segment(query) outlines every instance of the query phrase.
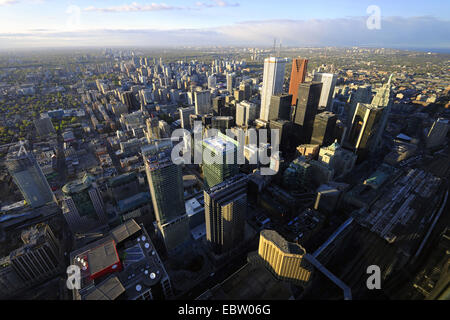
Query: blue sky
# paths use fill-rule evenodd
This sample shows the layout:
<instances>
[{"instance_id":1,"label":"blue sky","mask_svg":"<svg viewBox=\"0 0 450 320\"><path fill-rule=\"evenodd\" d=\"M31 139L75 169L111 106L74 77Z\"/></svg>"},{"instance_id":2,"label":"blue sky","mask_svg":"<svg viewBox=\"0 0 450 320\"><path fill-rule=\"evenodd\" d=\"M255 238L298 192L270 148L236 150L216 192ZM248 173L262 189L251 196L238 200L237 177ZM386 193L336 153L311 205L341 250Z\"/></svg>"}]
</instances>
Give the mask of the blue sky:
<instances>
[{"instance_id":1,"label":"blue sky","mask_svg":"<svg viewBox=\"0 0 450 320\"><path fill-rule=\"evenodd\" d=\"M440 48L450 48L450 1L434 0L421 1L415 0L371 0L367 1L329 0L292 0L288 1L246 0L166 0L162 1L154 0L71 0L0 0L0 47L99 45L140 45L156 46L173 45L264 45L271 45L274 37L281 39L286 46L311 45L315 46L340 45L402 46ZM367 7L376 4L381 10L381 30L368 30L365 23L368 16Z\"/></svg>"}]
</instances>

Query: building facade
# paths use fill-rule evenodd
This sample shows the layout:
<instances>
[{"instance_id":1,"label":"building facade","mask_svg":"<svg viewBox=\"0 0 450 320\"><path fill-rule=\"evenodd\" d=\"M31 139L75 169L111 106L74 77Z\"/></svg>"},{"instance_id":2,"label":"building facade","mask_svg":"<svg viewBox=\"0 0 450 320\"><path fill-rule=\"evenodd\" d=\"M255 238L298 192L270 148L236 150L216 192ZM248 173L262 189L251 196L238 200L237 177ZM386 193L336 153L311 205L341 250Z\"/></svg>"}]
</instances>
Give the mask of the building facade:
<instances>
[{"instance_id":1,"label":"building facade","mask_svg":"<svg viewBox=\"0 0 450 320\"><path fill-rule=\"evenodd\" d=\"M281 93L283 89L286 61L285 59L275 57L265 58L264 64L263 81L261 96L261 102L260 119L268 121L269 115L269 110L270 102L272 95L275 95Z\"/></svg>"}]
</instances>

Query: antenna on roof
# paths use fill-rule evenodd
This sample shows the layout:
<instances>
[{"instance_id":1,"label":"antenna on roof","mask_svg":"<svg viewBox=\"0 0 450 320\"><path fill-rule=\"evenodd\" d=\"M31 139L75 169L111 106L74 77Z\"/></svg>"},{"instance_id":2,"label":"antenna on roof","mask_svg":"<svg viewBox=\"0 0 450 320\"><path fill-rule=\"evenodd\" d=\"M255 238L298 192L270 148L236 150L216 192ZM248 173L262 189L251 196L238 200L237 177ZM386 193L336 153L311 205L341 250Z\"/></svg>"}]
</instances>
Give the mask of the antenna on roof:
<instances>
[{"instance_id":1,"label":"antenna on roof","mask_svg":"<svg viewBox=\"0 0 450 320\"><path fill-rule=\"evenodd\" d=\"M277 53L277 57L280 57L282 45L282 41L280 39L279 49L278 47Z\"/></svg>"}]
</instances>

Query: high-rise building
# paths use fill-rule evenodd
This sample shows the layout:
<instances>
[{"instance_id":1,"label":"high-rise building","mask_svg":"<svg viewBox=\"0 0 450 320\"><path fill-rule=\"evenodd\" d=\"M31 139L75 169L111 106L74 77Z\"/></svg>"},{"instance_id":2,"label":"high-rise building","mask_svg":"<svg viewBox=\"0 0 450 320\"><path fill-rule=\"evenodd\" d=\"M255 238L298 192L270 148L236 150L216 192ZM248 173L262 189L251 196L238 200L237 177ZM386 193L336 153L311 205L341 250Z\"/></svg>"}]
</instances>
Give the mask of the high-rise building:
<instances>
[{"instance_id":1,"label":"high-rise building","mask_svg":"<svg viewBox=\"0 0 450 320\"><path fill-rule=\"evenodd\" d=\"M206 230L206 238L215 253L222 254L229 251L234 248L238 247L242 243L245 238L245 226L247 206L247 176L243 174L239 174L209 189L204 191L205 214Z\"/></svg>"},{"instance_id":2,"label":"high-rise building","mask_svg":"<svg viewBox=\"0 0 450 320\"><path fill-rule=\"evenodd\" d=\"M135 94L134 95L133 91L125 91L127 92L123 92L121 96L121 102L126 105L127 105L129 111L133 111L138 110L140 106Z\"/></svg>"},{"instance_id":3,"label":"high-rise building","mask_svg":"<svg viewBox=\"0 0 450 320\"><path fill-rule=\"evenodd\" d=\"M392 105L393 98L393 94L391 88L391 83L393 74L391 74L387 83L383 85L380 89L378 89L376 94L372 101L372 105L376 106L383 109L380 123L378 128L373 147L374 147L373 152L377 150L381 147L382 143L382 136L385 130L390 113Z\"/></svg>"},{"instance_id":4,"label":"high-rise building","mask_svg":"<svg viewBox=\"0 0 450 320\"><path fill-rule=\"evenodd\" d=\"M271 98L269 109L269 115L268 120L279 120L277 119L286 120L290 120L291 108L292 95L290 94L276 94L278 95L273 95Z\"/></svg>"},{"instance_id":5,"label":"high-rise building","mask_svg":"<svg viewBox=\"0 0 450 320\"><path fill-rule=\"evenodd\" d=\"M194 92L195 102L195 113L198 114L202 115L203 114L207 114L211 112L211 96L210 91L206 90L204 91L196 91Z\"/></svg>"},{"instance_id":6,"label":"high-rise building","mask_svg":"<svg viewBox=\"0 0 450 320\"><path fill-rule=\"evenodd\" d=\"M270 130L278 130L278 141L271 141L272 146L278 145L279 151L281 151L284 156L289 153L294 151L294 147L293 132L294 129L291 121L279 119L277 120L270 120L269 124Z\"/></svg>"},{"instance_id":7,"label":"high-rise building","mask_svg":"<svg viewBox=\"0 0 450 320\"><path fill-rule=\"evenodd\" d=\"M257 116L257 108L256 104L246 101L242 101L236 105L236 125L245 127L249 125L251 121L255 120Z\"/></svg>"},{"instance_id":8,"label":"high-rise building","mask_svg":"<svg viewBox=\"0 0 450 320\"><path fill-rule=\"evenodd\" d=\"M261 102L260 119L268 122L269 114L269 109L271 98L272 96L277 94L282 93L283 89L286 61L285 59L275 57L265 58L264 64L263 81L261 96Z\"/></svg>"},{"instance_id":9,"label":"high-rise building","mask_svg":"<svg viewBox=\"0 0 450 320\"><path fill-rule=\"evenodd\" d=\"M223 133L225 134L227 129L231 129L235 124L234 119L232 116L215 116L217 117L212 117L211 127L217 129Z\"/></svg>"},{"instance_id":10,"label":"high-rise building","mask_svg":"<svg viewBox=\"0 0 450 320\"><path fill-rule=\"evenodd\" d=\"M215 75L210 75L208 78L208 89L214 89L216 88L216 84L217 80Z\"/></svg>"},{"instance_id":11,"label":"high-rise building","mask_svg":"<svg viewBox=\"0 0 450 320\"><path fill-rule=\"evenodd\" d=\"M347 139L346 146L357 152L359 156L364 157L372 150L376 150L375 142L376 142L377 131L381 122L383 109L373 105L358 103L353 119L351 128Z\"/></svg>"},{"instance_id":12,"label":"high-rise building","mask_svg":"<svg viewBox=\"0 0 450 320\"><path fill-rule=\"evenodd\" d=\"M305 284L311 278L313 267L304 257L306 253L305 249L299 244L286 241L283 237L273 230L262 230L260 234L260 239L258 251L258 255L263 259L266 265L278 279L292 282L298 284Z\"/></svg>"},{"instance_id":13,"label":"high-rise building","mask_svg":"<svg viewBox=\"0 0 450 320\"><path fill-rule=\"evenodd\" d=\"M190 239L189 222L185 207L182 171L181 166L174 163L171 159L171 154L173 146L171 141L158 142L144 147L142 149L147 177L158 227L163 237L166 248L169 253L185 244Z\"/></svg>"},{"instance_id":14,"label":"high-rise building","mask_svg":"<svg viewBox=\"0 0 450 320\"><path fill-rule=\"evenodd\" d=\"M243 90L239 89L240 90L234 90L234 97L236 102L240 102L244 100L245 98L245 92Z\"/></svg>"},{"instance_id":15,"label":"high-rise building","mask_svg":"<svg viewBox=\"0 0 450 320\"><path fill-rule=\"evenodd\" d=\"M297 104L298 92L299 84L304 82L307 72L307 67L308 61L309 60L305 59L295 58L297 59L293 59L293 61L290 81L289 92L292 96L291 105L294 106Z\"/></svg>"},{"instance_id":16,"label":"high-rise building","mask_svg":"<svg viewBox=\"0 0 450 320\"><path fill-rule=\"evenodd\" d=\"M223 109L225 106L225 97L223 96L218 96L213 99L213 114L216 116L221 116L225 115L221 113L223 113Z\"/></svg>"},{"instance_id":17,"label":"high-rise building","mask_svg":"<svg viewBox=\"0 0 450 320\"><path fill-rule=\"evenodd\" d=\"M251 84L249 81L245 81L240 83L239 90L243 91L244 98L242 99L247 100L249 100L250 99L252 95L252 91Z\"/></svg>"},{"instance_id":18,"label":"high-rise building","mask_svg":"<svg viewBox=\"0 0 450 320\"><path fill-rule=\"evenodd\" d=\"M104 205L101 193L97 186L93 177L86 174L81 179L75 180L63 186L62 190L64 197L62 200L62 206L63 214L72 232L86 232L98 227L105 225L108 221L105 212Z\"/></svg>"},{"instance_id":19,"label":"high-rise building","mask_svg":"<svg viewBox=\"0 0 450 320\"><path fill-rule=\"evenodd\" d=\"M314 123L315 116L317 112L318 107L321 94L322 87L322 83L318 82L310 82L308 83L302 83L299 85L298 94L297 105L294 110L293 119L294 123L300 128L300 140L298 144L305 144L310 142Z\"/></svg>"},{"instance_id":20,"label":"high-rise building","mask_svg":"<svg viewBox=\"0 0 450 320\"><path fill-rule=\"evenodd\" d=\"M448 119L439 118L434 122L432 126L428 132L426 139L426 147L428 148L432 148L437 147L443 144L445 141L450 125Z\"/></svg>"},{"instance_id":21,"label":"high-rise building","mask_svg":"<svg viewBox=\"0 0 450 320\"><path fill-rule=\"evenodd\" d=\"M52 134L55 134L55 130L52 122L50 118L49 117L45 117L43 118L36 119L35 118L34 123L38 136L42 138Z\"/></svg>"},{"instance_id":22,"label":"high-rise building","mask_svg":"<svg viewBox=\"0 0 450 320\"><path fill-rule=\"evenodd\" d=\"M348 112L347 113L347 126L351 128L351 125L356 108L358 103L371 103L372 99L372 88L369 84L364 86L359 86L356 90L356 91L351 94Z\"/></svg>"},{"instance_id":23,"label":"high-rise building","mask_svg":"<svg viewBox=\"0 0 450 320\"><path fill-rule=\"evenodd\" d=\"M10 257L12 265L18 276L25 282L30 284L39 282L48 279L61 271L62 263L60 247L59 242L47 224L39 224L29 229L22 232L21 237L24 245L10 253Z\"/></svg>"},{"instance_id":24,"label":"high-rise building","mask_svg":"<svg viewBox=\"0 0 450 320\"><path fill-rule=\"evenodd\" d=\"M239 173L239 166L237 163L237 144L229 140L226 139L221 135L205 138L203 141L203 159L202 164L204 179L205 189L211 188L231 177Z\"/></svg>"},{"instance_id":25,"label":"high-rise building","mask_svg":"<svg viewBox=\"0 0 450 320\"><path fill-rule=\"evenodd\" d=\"M195 108L193 107L187 107L185 108L181 108L177 109L179 110L181 126L183 129L190 130L191 128L190 119L190 115L195 113Z\"/></svg>"},{"instance_id":26,"label":"high-rise building","mask_svg":"<svg viewBox=\"0 0 450 320\"><path fill-rule=\"evenodd\" d=\"M23 145L20 145L19 150L10 151L7 157L5 165L24 198L27 203L34 208L42 206L50 202L54 201L54 196L46 179L42 171L32 153L27 151Z\"/></svg>"},{"instance_id":27,"label":"high-rise building","mask_svg":"<svg viewBox=\"0 0 450 320\"><path fill-rule=\"evenodd\" d=\"M324 111L324 112L317 114L314 121L314 126L311 140L311 144L317 144L321 146L327 146L331 144L335 139L334 135L337 117L334 113L328 111Z\"/></svg>"},{"instance_id":28,"label":"high-rise building","mask_svg":"<svg viewBox=\"0 0 450 320\"><path fill-rule=\"evenodd\" d=\"M231 94L232 94L234 85L235 85L235 74L233 73L227 73L226 77L227 85L227 91Z\"/></svg>"},{"instance_id":29,"label":"high-rise building","mask_svg":"<svg viewBox=\"0 0 450 320\"><path fill-rule=\"evenodd\" d=\"M162 137L160 128L159 123L159 119L157 118L149 118L146 120L147 132L147 140L150 144L153 140L161 139Z\"/></svg>"},{"instance_id":30,"label":"high-rise building","mask_svg":"<svg viewBox=\"0 0 450 320\"><path fill-rule=\"evenodd\" d=\"M325 109L330 111L334 91L337 79L337 75L330 73L315 73L314 76L313 81L320 82L323 84L319 103L319 108L321 109Z\"/></svg>"}]
</instances>

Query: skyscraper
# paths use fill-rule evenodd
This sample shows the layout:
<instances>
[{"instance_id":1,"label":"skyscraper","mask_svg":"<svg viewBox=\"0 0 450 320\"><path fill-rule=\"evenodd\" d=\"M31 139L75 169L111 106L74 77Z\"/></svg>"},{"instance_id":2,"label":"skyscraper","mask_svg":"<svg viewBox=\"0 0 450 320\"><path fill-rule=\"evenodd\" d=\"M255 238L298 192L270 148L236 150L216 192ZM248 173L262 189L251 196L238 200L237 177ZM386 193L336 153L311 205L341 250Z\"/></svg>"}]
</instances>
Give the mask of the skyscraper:
<instances>
[{"instance_id":1,"label":"skyscraper","mask_svg":"<svg viewBox=\"0 0 450 320\"><path fill-rule=\"evenodd\" d=\"M178 109L180 114L181 127L184 129L189 130L191 129L190 120L190 115L195 113L195 108L193 107L187 107L185 108L180 108Z\"/></svg>"},{"instance_id":2,"label":"skyscraper","mask_svg":"<svg viewBox=\"0 0 450 320\"><path fill-rule=\"evenodd\" d=\"M241 82L239 86L239 90L243 91L244 93L244 100L248 100L250 99L252 95L252 91L250 82L248 81L243 81L245 82Z\"/></svg>"},{"instance_id":3,"label":"skyscraper","mask_svg":"<svg viewBox=\"0 0 450 320\"><path fill-rule=\"evenodd\" d=\"M206 233L206 238L215 253L220 254L227 252L240 245L245 238L245 224L247 204L247 176L243 174L239 174L219 184L208 190L204 190Z\"/></svg>"},{"instance_id":4,"label":"skyscraper","mask_svg":"<svg viewBox=\"0 0 450 320\"><path fill-rule=\"evenodd\" d=\"M293 60L290 83L289 89L289 93L290 95L291 93L292 97L291 105L295 106L297 102L299 84L304 82L306 77L308 60L304 59L297 58Z\"/></svg>"},{"instance_id":5,"label":"skyscraper","mask_svg":"<svg viewBox=\"0 0 450 320\"><path fill-rule=\"evenodd\" d=\"M235 74L233 73L227 73L226 77L227 85L227 91L231 94L233 93L233 89L235 80Z\"/></svg>"},{"instance_id":6,"label":"skyscraper","mask_svg":"<svg viewBox=\"0 0 450 320\"><path fill-rule=\"evenodd\" d=\"M286 61L285 59L275 57L265 58L264 64L263 81L261 96L261 102L260 119L268 121L269 115L269 108L271 97L282 92L283 88L285 71Z\"/></svg>"},{"instance_id":7,"label":"skyscraper","mask_svg":"<svg viewBox=\"0 0 450 320\"><path fill-rule=\"evenodd\" d=\"M170 252L179 247L190 239L189 222L185 209L183 182L181 166L172 162L171 157L171 152L173 147L171 141L162 141L141 148L144 159L146 173L158 227L163 237L167 251Z\"/></svg>"},{"instance_id":8,"label":"skyscraper","mask_svg":"<svg viewBox=\"0 0 450 320\"><path fill-rule=\"evenodd\" d=\"M64 196L62 203L63 214L72 232L86 232L106 224L108 221L105 212L103 200L100 191L95 183L95 179L91 176L85 174L82 179L78 179L64 185L62 189Z\"/></svg>"},{"instance_id":9,"label":"skyscraper","mask_svg":"<svg viewBox=\"0 0 450 320\"><path fill-rule=\"evenodd\" d=\"M239 173L239 166L237 163L237 145L229 140L225 139L222 135L218 135L203 140L203 159L202 164L205 188L208 189Z\"/></svg>"},{"instance_id":10,"label":"skyscraper","mask_svg":"<svg viewBox=\"0 0 450 320\"><path fill-rule=\"evenodd\" d=\"M353 119L349 135L347 141L347 147L348 147L357 152L358 156L364 157L371 149L375 149L375 145L377 133L382 116L383 109L373 105L358 103Z\"/></svg>"},{"instance_id":11,"label":"skyscraper","mask_svg":"<svg viewBox=\"0 0 450 320\"><path fill-rule=\"evenodd\" d=\"M22 231L21 237L24 245L10 253L10 258L13 268L20 279L28 285L32 285L51 278L62 271L63 263L61 256L60 244L50 228L47 224L42 223L34 226L27 230Z\"/></svg>"},{"instance_id":12,"label":"skyscraper","mask_svg":"<svg viewBox=\"0 0 450 320\"><path fill-rule=\"evenodd\" d=\"M271 141L271 144L274 146L278 144L280 151L285 155L292 151L294 151L295 143L293 139L293 129L294 131L293 124L288 120L279 119L275 120L270 120L269 124L270 130L278 130L278 141Z\"/></svg>"},{"instance_id":13,"label":"skyscraper","mask_svg":"<svg viewBox=\"0 0 450 320\"><path fill-rule=\"evenodd\" d=\"M319 108L328 110L330 111L332 99L336 83L337 77L335 74L329 73L315 73L314 76L313 81L320 82L323 84L319 103Z\"/></svg>"},{"instance_id":14,"label":"skyscraper","mask_svg":"<svg viewBox=\"0 0 450 320\"><path fill-rule=\"evenodd\" d=\"M369 84L364 86L359 86L356 90L356 91L351 94L349 108L347 118L347 126L351 128L351 125L356 108L358 103L371 103L372 99L372 88Z\"/></svg>"},{"instance_id":15,"label":"skyscraper","mask_svg":"<svg viewBox=\"0 0 450 320\"><path fill-rule=\"evenodd\" d=\"M242 102L237 104L236 107L236 124L240 126L244 126L244 127L248 126L250 121L252 121L256 119L257 108L256 104L246 101L242 101Z\"/></svg>"},{"instance_id":16,"label":"skyscraper","mask_svg":"<svg viewBox=\"0 0 450 320\"><path fill-rule=\"evenodd\" d=\"M298 144L304 144L310 142L314 123L315 116L317 112L318 107L321 94L322 87L322 83L318 82L310 82L308 83L302 83L299 85L298 94L297 105L294 112L293 119L295 124L299 127L301 131L300 136L300 140Z\"/></svg>"},{"instance_id":17,"label":"skyscraper","mask_svg":"<svg viewBox=\"0 0 450 320\"><path fill-rule=\"evenodd\" d=\"M272 96L270 101L269 112L269 116L268 120L279 120L277 119L286 120L290 120L291 107L292 95L290 94L278 94Z\"/></svg>"},{"instance_id":18,"label":"skyscraper","mask_svg":"<svg viewBox=\"0 0 450 320\"><path fill-rule=\"evenodd\" d=\"M197 91L194 93L195 99L195 113L200 115L210 113L211 111L211 98L210 91L206 90L204 91Z\"/></svg>"},{"instance_id":19,"label":"skyscraper","mask_svg":"<svg viewBox=\"0 0 450 320\"><path fill-rule=\"evenodd\" d=\"M318 144L321 146L327 146L331 144L335 139L334 135L337 117L334 113L328 111L324 111L324 112L317 114L314 121L314 126L311 140L311 144Z\"/></svg>"},{"instance_id":20,"label":"skyscraper","mask_svg":"<svg viewBox=\"0 0 450 320\"><path fill-rule=\"evenodd\" d=\"M216 84L217 80L215 75L210 75L208 78L208 89L212 89L216 88Z\"/></svg>"},{"instance_id":21,"label":"skyscraper","mask_svg":"<svg viewBox=\"0 0 450 320\"><path fill-rule=\"evenodd\" d=\"M391 81L394 74L391 74L387 83L384 84L377 92L375 96L372 101L372 105L376 106L383 109L380 123L375 140L374 145L375 150L380 148L382 144L382 136L385 130L391 109L392 104L393 96L391 88Z\"/></svg>"},{"instance_id":22,"label":"skyscraper","mask_svg":"<svg viewBox=\"0 0 450 320\"><path fill-rule=\"evenodd\" d=\"M54 196L44 175L36 160L31 152L27 152L23 144L21 144L19 150L10 151L7 157L5 164L16 185L19 189L27 203L34 208L42 206L50 202L54 201Z\"/></svg>"},{"instance_id":23,"label":"skyscraper","mask_svg":"<svg viewBox=\"0 0 450 320\"><path fill-rule=\"evenodd\" d=\"M213 99L213 114L216 116L220 116L224 115L222 110L225 106L225 97L223 96L218 96Z\"/></svg>"}]
</instances>

